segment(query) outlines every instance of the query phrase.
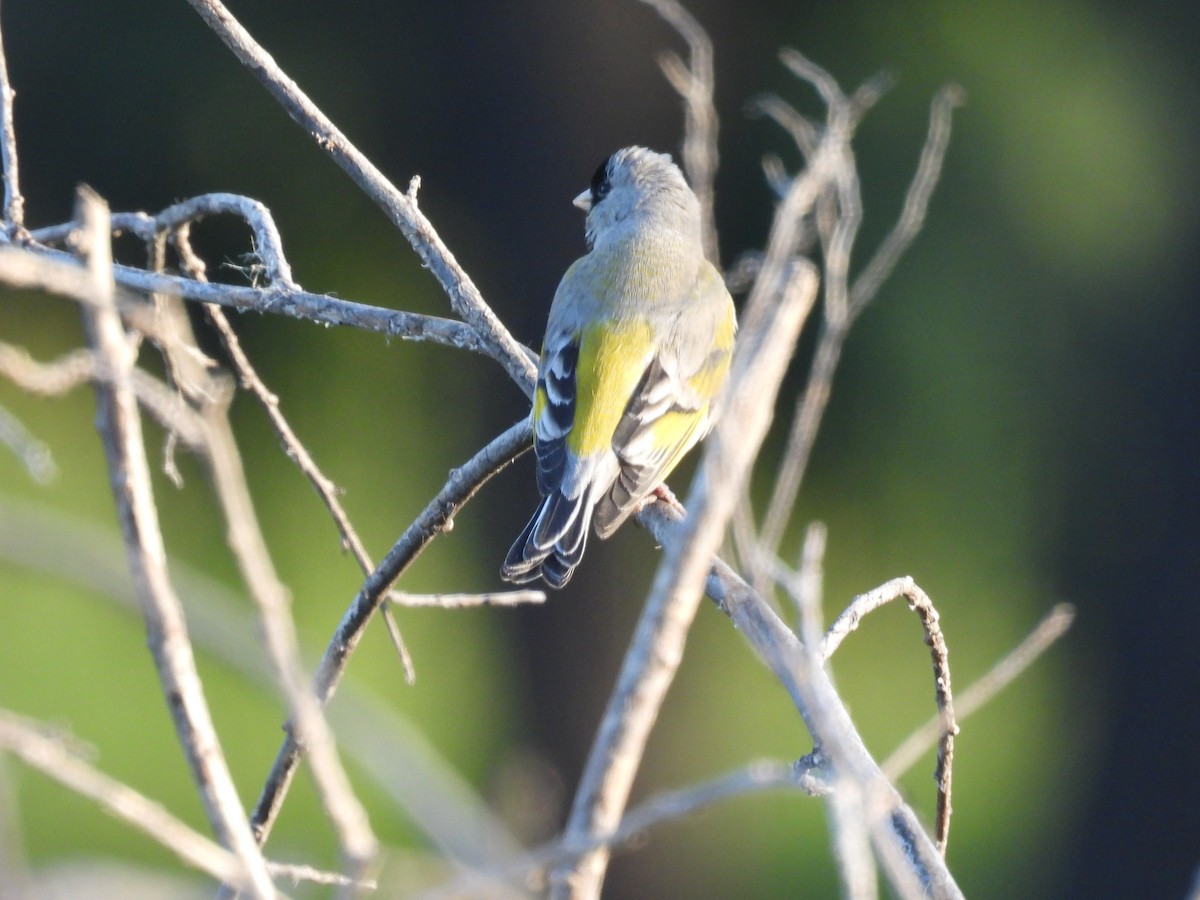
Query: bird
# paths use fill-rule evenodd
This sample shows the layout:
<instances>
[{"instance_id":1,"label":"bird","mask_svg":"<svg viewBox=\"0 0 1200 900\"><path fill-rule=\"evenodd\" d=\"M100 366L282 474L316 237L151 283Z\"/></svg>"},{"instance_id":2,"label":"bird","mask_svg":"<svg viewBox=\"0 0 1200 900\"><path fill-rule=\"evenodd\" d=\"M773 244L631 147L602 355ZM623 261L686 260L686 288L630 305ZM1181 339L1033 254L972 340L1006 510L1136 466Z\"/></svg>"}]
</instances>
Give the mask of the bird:
<instances>
[{"instance_id":1,"label":"bird","mask_svg":"<svg viewBox=\"0 0 1200 900\"><path fill-rule=\"evenodd\" d=\"M589 187L572 201L586 213L585 236L590 250L568 268L554 295L541 352L531 414L540 504L502 563L501 577L518 585L541 579L556 590L565 586L583 557L590 528L605 540L630 516L713 425L716 399L728 373L737 325L733 301L720 273L704 254L699 201L671 157L636 145L617 150L596 169Z\"/></svg>"}]
</instances>

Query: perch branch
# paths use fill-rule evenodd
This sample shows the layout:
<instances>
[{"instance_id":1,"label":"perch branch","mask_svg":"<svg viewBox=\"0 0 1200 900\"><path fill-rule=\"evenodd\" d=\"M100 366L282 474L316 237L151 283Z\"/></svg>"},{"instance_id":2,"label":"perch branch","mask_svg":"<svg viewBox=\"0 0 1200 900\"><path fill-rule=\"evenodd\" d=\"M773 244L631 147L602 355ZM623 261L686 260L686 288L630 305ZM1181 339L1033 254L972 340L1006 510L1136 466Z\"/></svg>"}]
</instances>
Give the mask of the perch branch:
<instances>
[{"instance_id":1,"label":"perch branch","mask_svg":"<svg viewBox=\"0 0 1200 900\"><path fill-rule=\"evenodd\" d=\"M113 299L107 208L90 190L80 189L78 212L87 273L93 286L95 306L84 306L84 320L89 342L113 374L112 384L97 383L98 425L109 466L110 479L135 583L141 598L150 645L167 702L210 823L219 841L234 853L242 869L240 881L257 897L273 897L275 892L261 854L247 826L244 811L226 765L197 674L181 606L168 577L136 401L129 379L135 362Z\"/></svg>"},{"instance_id":2,"label":"perch branch","mask_svg":"<svg viewBox=\"0 0 1200 900\"><path fill-rule=\"evenodd\" d=\"M662 540L665 552L580 781L564 835L567 846L613 832L619 824L648 736L683 654L686 637L702 597L705 579L756 453L770 423L772 404L801 326L816 293L817 275L810 265L797 263L779 292L773 315L748 316L735 347L722 415L707 442L687 503L690 513L677 532ZM608 849L596 849L557 866L551 874L551 897L591 898L598 895L609 857Z\"/></svg>"}]
</instances>

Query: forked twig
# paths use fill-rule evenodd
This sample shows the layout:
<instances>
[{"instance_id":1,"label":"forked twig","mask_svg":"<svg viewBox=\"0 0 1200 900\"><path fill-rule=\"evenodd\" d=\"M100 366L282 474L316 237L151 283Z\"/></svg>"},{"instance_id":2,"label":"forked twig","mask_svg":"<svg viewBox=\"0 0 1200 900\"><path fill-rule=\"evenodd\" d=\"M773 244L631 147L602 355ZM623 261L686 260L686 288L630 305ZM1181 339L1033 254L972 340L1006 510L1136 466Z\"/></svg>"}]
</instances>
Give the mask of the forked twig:
<instances>
[{"instance_id":1,"label":"forked twig","mask_svg":"<svg viewBox=\"0 0 1200 900\"><path fill-rule=\"evenodd\" d=\"M787 443L761 531L761 546L764 553L777 554L798 493L832 388L832 382L849 328L872 299L921 228L932 192L937 183L948 146L953 110L964 100L962 89L953 86L941 89L932 101L928 134L899 219L852 286L845 285L854 235L845 236L837 252L839 284L832 284L834 272L826 272L826 298L834 297L832 308L827 302L820 340L811 365L805 390L797 404ZM817 68L809 76L824 94L832 91ZM788 57L789 65L798 73L806 71L796 54ZM844 186L838 197L857 195L857 184ZM777 105L772 107L779 121Z\"/></svg>"}]
</instances>

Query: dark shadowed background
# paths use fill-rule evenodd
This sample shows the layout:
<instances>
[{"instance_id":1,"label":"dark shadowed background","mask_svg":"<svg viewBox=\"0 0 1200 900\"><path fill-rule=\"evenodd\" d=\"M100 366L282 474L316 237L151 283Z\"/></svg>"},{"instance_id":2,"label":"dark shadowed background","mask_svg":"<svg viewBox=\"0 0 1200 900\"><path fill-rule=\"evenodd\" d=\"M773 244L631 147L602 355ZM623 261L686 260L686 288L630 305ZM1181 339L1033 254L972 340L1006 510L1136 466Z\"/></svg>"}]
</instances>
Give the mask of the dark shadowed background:
<instances>
[{"instance_id":1,"label":"dark shadowed background","mask_svg":"<svg viewBox=\"0 0 1200 900\"><path fill-rule=\"evenodd\" d=\"M1200 603L1200 327L1196 150L1200 127L1199 6L1183 2L798 3L693 1L689 6L714 37L721 132L717 206L724 260L761 244L772 209L758 160L773 151L794 169L798 155L778 129L741 112L755 94L775 90L810 114L820 111L810 89L786 75L775 51L793 45L850 86L887 67L899 81L860 131L866 214L859 264L894 218L923 139L930 95L948 80L968 90L926 231L852 334L787 548L794 555L806 520L828 522L826 614L894 575L912 574L938 604L959 688L979 677L1057 601L1078 606L1077 626L1030 673L964 725L958 745L950 863L968 897L1183 897L1200 861ZM631 142L677 152L683 116L655 56L678 41L650 10L631 0L331 4L237 0L232 11L360 148L399 185L421 174L420 206L517 338L536 345L558 277L583 247L581 215L569 203L607 153ZM299 283L360 302L444 315L449 305L400 235L273 102L182 0L6 0L3 17L30 227L68 219L76 183L88 182L118 210L153 209L208 190L247 193L272 208ZM634 527L592 548L570 587L539 609L401 613L419 680L407 688L382 628L372 628L348 675L383 695L530 841L549 836L560 823L658 556L647 534ZM272 318L235 316L243 341L378 558L458 463L528 408L495 363L466 353ZM95 746L97 763L198 824L202 817L153 678L139 619L0 543L0 706L60 722ZM660 830L613 862L606 897L833 896L837 890L819 801L775 794L738 800ZM633 798L716 774L758 756L795 759L811 748L789 701L719 612L704 606ZM242 396L233 410L265 527L314 660L358 583L321 505L283 455L255 403ZM0 402L51 447L61 474L45 488L0 452L0 518L10 536L39 521L64 538L49 555L72 555L75 524L116 532L89 392L37 401L2 383ZM934 709L926 654L913 616L891 608L868 621L836 657L835 674L868 743L881 758ZM498 563L534 505L532 465L525 459L485 488L400 585L407 590L478 591L499 588ZM25 854L39 869L99 855L172 870L170 857L63 789L9 763ZM279 741L280 704L202 654L208 692L244 799L253 800ZM156 485L173 559L239 588L201 469L184 459L185 488ZM63 300L5 294L0 300L0 336L46 359L81 343L78 311ZM331 841L303 778L271 841L272 856L331 864ZM374 826L390 847L386 890L402 894L420 870L421 832L386 798L367 796ZM247 236L226 222L197 230L213 258L238 263ZM926 816L932 808L931 756L902 782ZM766 448L755 497L764 507L779 441ZM786 408L803 382L803 360L789 376ZM690 466L671 480L683 492Z\"/></svg>"}]
</instances>

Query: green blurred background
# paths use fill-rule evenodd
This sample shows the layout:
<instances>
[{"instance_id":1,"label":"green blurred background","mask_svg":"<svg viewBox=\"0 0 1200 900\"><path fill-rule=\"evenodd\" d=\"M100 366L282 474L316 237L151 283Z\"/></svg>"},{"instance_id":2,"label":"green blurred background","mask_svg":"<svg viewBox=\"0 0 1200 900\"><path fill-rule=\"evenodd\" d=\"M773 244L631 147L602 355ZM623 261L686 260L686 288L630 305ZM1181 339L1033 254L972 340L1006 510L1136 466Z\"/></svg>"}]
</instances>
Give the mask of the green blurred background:
<instances>
[{"instance_id":1,"label":"green blurred background","mask_svg":"<svg viewBox=\"0 0 1200 900\"><path fill-rule=\"evenodd\" d=\"M1198 524L1200 389L1197 290L1198 5L1184 2L754 3L695 0L689 6L715 38L722 163L717 188L723 259L761 245L772 207L757 162L765 151L798 157L774 126L741 114L749 97L774 90L812 114L817 103L776 61L780 45L795 46L850 86L886 67L900 78L857 141L866 207L860 265L896 213L925 132L929 97L948 80L968 90L926 231L852 334L788 545L794 554L807 519L828 522L826 614L892 576L911 573L939 606L958 688L980 676L1057 601L1078 606L1077 626L1035 669L965 724L958 744L950 863L968 897L1182 897L1200 860ZM398 185L422 175L421 206L517 338L536 345L558 276L583 248L581 217L568 203L609 151L632 142L677 151L682 114L654 59L677 40L652 12L632 0L331 4L242 0L231 8L301 86ZM2 10L30 226L68 219L75 185L87 181L118 210L155 209L198 192L234 190L273 209L297 278L306 288L382 306L446 315L447 301L401 237L266 95L184 2L8 0ZM590 553L571 586L539 609L401 613L419 680L407 688L382 628L371 629L333 710L376 829L390 847L383 895L407 895L432 868L423 852L439 842L470 856L480 845L436 796L422 812L413 773L453 770L525 840L547 838L560 823L657 560L649 538L633 526ZM0 706L58 722L95 747L96 763L198 824L203 821L153 676L139 619L110 599L126 590L89 391L38 401L0 382L0 403L51 447L60 475L43 487L0 452ZM458 462L526 411L526 400L486 358L274 318L237 316L234 325L298 432L336 483L372 554L380 557ZM613 862L606 897L835 896L821 803L791 794L745 798L660 830ZM811 747L788 700L722 615L705 606L650 747L634 800L764 756L793 760ZM232 663L258 663L249 615L201 469L184 457L185 488L156 483L166 537L196 624L207 613L227 654L200 653L210 701L245 802L252 802L280 739L281 704ZM265 529L314 660L358 583L321 505L281 452L255 403L241 396L233 411ZM927 658L914 617L899 607L874 615L837 656L835 674L868 743L881 758L933 711ZM79 798L10 761L0 802L9 851L43 874L79 859L107 857L180 874L170 857ZM499 588L497 565L535 503L527 458L488 485L400 584L405 590L475 591ZM58 298L4 294L0 336L46 359L81 343L78 310ZM269 846L273 857L334 864L331 839L307 780L301 777ZM227 222L198 229L211 258L237 262L247 235ZM902 783L924 815L932 810L931 754ZM756 499L765 506L778 440L764 451ZM788 378L786 408L803 382L803 359Z\"/></svg>"}]
</instances>

